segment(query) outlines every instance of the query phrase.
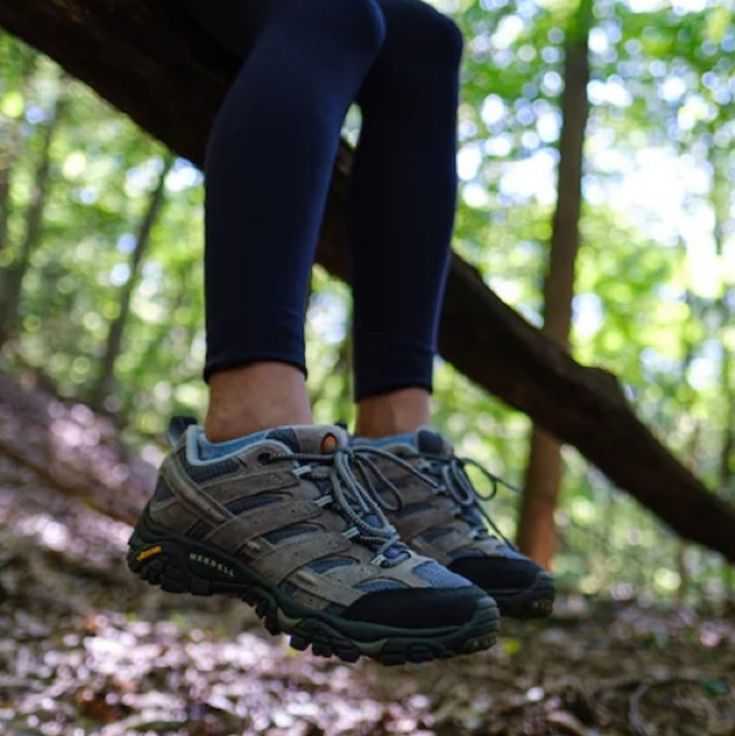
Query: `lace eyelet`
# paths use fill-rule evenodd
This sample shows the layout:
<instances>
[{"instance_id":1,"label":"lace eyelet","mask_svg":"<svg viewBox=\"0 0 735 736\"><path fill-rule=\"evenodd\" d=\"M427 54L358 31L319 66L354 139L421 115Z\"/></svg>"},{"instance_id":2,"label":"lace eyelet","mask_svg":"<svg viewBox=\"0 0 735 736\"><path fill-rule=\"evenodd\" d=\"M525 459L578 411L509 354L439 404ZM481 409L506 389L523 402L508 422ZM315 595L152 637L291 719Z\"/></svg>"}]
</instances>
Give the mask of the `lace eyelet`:
<instances>
[{"instance_id":1,"label":"lace eyelet","mask_svg":"<svg viewBox=\"0 0 735 736\"><path fill-rule=\"evenodd\" d=\"M273 453L268 451L264 451L257 455L257 461L262 464L268 464L272 461Z\"/></svg>"}]
</instances>

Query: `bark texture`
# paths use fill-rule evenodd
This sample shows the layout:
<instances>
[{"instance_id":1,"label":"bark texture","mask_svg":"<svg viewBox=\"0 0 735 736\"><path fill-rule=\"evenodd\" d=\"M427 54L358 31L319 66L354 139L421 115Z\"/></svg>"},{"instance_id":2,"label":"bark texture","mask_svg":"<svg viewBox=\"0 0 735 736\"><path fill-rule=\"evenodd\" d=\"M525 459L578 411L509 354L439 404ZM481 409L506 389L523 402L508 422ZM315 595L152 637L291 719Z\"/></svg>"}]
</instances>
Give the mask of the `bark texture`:
<instances>
[{"instance_id":1,"label":"bark texture","mask_svg":"<svg viewBox=\"0 0 735 736\"><path fill-rule=\"evenodd\" d=\"M612 373L578 365L567 353L499 299L468 264L454 256L442 317L440 345L441 354L471 379L529 416L562 441L572 444L620 486L686 538L708 546L735 562L735 509L707 489L638 421ZM235 70L237 61L201 32L167 0L0 0L0 25L58 61L71 74L78 77L179 154L201 165L208 131L219 102ZM342 277L346 276L344 240L344 193L351 158L349 146L343 142L335 163L335 174L324 218L318 259L327 269Z\"/></svg>"}]
</instances>

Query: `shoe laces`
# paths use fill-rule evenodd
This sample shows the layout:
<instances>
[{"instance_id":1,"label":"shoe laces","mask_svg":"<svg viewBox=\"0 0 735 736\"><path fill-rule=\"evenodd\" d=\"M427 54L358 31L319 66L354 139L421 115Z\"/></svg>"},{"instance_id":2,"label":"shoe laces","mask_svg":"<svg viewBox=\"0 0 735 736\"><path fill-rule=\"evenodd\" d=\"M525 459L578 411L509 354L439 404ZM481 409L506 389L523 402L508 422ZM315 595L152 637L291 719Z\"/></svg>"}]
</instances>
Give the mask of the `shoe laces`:
<instances>
[{"instance_id":1,"label":"shoe laces","mask_svg":"<svg viewBox=\"0 0 735 736\"><path fill-rule=\"evenodd\" d=\"M333 452L326 454L292 452L268 454L266 462L295 461L301 466L296 472L300 476L313 480L327 480L330 497L337 509L356 529L361 541L377 552L372 562L389 568L410 557L410 550L385 516L384 511L400 511L403 507L403 501L397 487L388 479L375 462L375 458L382 458L396 464L436 488L438 484L406 461L387 451L363 445L338 448ZM385 489L396 504L389 503L382 493ZM397 554L390 557L385 556L392 547ZM377 491L376 480L380 484L381 494Z\"/></svg>"},{"instance_id":2,"label":"shoe laces","mask_svg":"<svg viewBox=\"0 0 735 736\"><path fill-rule=\"evenodd\" d=\"M423 462L420 466L441 479L439 491L447 494L459 507L457 516L468 522L473 529L473 538L478 539L489 536L483 518L499 538L513 550L518 549L501 531L481 502L491 501L497 494L499 487L503 486L520 495L521 490L490 471L480 463L470 458L453 455L447 458L416 453ZM479 492L470 479L466 470L467 466L475 467L490 481L490 490L486 493Z\"/></svg>"}]
</instances>

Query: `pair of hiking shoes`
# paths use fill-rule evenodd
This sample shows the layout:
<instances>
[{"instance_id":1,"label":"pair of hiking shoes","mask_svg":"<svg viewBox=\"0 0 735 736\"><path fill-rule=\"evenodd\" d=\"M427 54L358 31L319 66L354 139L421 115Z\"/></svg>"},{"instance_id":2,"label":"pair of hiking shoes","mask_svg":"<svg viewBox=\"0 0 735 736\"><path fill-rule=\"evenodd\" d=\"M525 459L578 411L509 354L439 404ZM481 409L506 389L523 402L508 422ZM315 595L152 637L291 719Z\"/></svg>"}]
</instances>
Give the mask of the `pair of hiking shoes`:
<instances>
[{"instance_id":1,"label":"pair of hiking shoes","mask_svg":"<svg viewBox=\"0 0 735 736\"><path fill-rule=\"evenodd\" d=\"M157 485L129 539L128 566L139 577L170 592L199 595L228 594L252 605L270 633L288 632L292 647L352 662L365 655L387 665L425 661L484 650L494 645L501 614L521 618L544 617L551 612L554 596L553 578L501 536L488 533L485 521L489 521L464 467L473 461L456 457L450 442L428 428L375 443L352 437L340 425L283 426L264 432L258 440L216 457L203 459L199 444L204 432L193 417L173 417L168 433L172 448L160 466Z\"/></svg>"}]
</instances>

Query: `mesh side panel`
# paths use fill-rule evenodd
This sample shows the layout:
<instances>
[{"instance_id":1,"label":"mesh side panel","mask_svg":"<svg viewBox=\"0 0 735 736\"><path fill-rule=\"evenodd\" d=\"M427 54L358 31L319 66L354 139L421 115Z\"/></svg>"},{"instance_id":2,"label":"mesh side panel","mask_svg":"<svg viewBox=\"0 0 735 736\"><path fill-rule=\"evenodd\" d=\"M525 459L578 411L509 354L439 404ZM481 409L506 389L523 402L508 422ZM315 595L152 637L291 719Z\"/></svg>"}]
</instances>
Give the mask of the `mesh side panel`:
<instances>
[{"instance_id":1,"label":"mesh side panel","mask_svg":"<svg viewBox=\"0 0 735 736\"><path fill-rule=\"evenodd\" d=\"M432 508L432 504L425 502L418 502L414 503L405 505L401 511L398 515L401 519L402 518L409 516L417 512L430 509Z\"/></svg>"},{"instance_id":2,"label":"mesh side panel","mask_svg":"<svg viewBox=\"0 0 735 736\"><path fill-rule=\"evenodd\" d=\"M466 579L446 569L446 568L434 561L429 561L420 564L411 571L431 585L438 588L451 588L464 587L470 584Z\"/></svg>"},{"instance_id":3,"label":"mesh side panel","mask_svg":"<svg viewBox=\"0 0 735 736\"><path fill-rule=\"evenodd\" d=\"M281 496L264 494L258 494L251 496L247 496L231 501L224 506L236 515L243 511L255 508L272 503L278 502Z\"/></svg>"},{"instance_id":4,"label":"mesh side panel","mask_svg":"<svg viewBox=\"0 0 735 736\"><path fill-rule=\"evenodd\" d=\"M298 590L299 590L297 586L290 582L286 581L281 583L277 586L279 590L288 595L292 595Z\"/></svg>"},{"instance_id":5,"label":"mesh side panel","mask_svg":"<svg viewBox=\"0 0 735 736\"><path fill-rule=\"evenodd\" d=\"M485 553L478 549L474 548L470 546L466 546L452 551L449 553L449 557L451 560L458 559L464 557L482 557L486 556Z\"/></svg>"},{"instance_id":6,"label":"mesh side panel","mask_svg":"<svg viewBox=\"0 0 735 736\"><path fill-rule=\"evenodd\" d=\"M295 452L299 452L300 448L298 437L295 431L289 428L280 428L269 431L266 437L272 439L282 442Z\"/></svg>"},{"instance_id":7,"label":"mesh side panel","mask_svg":"<svg viewBox=\"0 0 735 736\"><path fill-rule=\"evenodd\" d=\"M529 559L518 550L510 547L506 544L498 544L495 548L495 553L506 558L515 559L527 560Z\"/></svg>"},{"instance_id":8,"label":"mesh side panel","mask_svg":"<svg viewBox=\"0 0 735 736\"><path fill-rule=\"evenodd\" d=\"M395 589L403 589L408 587L397 581L387 580L373 580L354 586L358 589L365 592L372 592Z\"/></svg>"},{"instance_id":9,"label":"mesh side panel","mask_svg":"<svg viewBox=\"0 0 735 736\"><path fill-rule=\"evenodd\" d=\"M158 501L162 501L172 497L174 495L172 491L163 478L164 477L159 476L155 489L153 500Z\"/></svg>"},{"instance_id":10,"label":"mesh side panel","mask_svg":"<svg viewBox=\"0 0 735 736\"><path fill-rule=\"evenodd\" d=\"M473 507L466 509L465 513L471 525L479 530L481 530L487 534L487 531L480 507L476 505Z\"/></svg>"},{"instance_id":11,"label":"mesh side panel","mask_svg":"<svg viewBox=\"0 0 735 736\"><path fill-rule=\"evenodd\" d=\"M316 485L323 494L328 494L331 490L331 485L329 480L324 478L309 479Z\"/></svg>"},{"instance_id":12,"label":"mesh side panel","mask_svg":"<svg viewBox=\"0 0 735 736\"><path fill-rule=\"evenodd\" d=\"M436 528L434 529L430 529L418 536L427 543L444 536L453 530L446 528Z\"/></svg>"},{"instance_id":13,"label":"mesh side panel","mask_svg":"<svg viewBox=\"0 0 735 736\"><path fill-rule=\"evenodd\" d=\"M291 537L311 532L317 531L318 528L310 524L296 524L287 526L264 535L265 539L272 544L276 544L280 541Z\"/></svg>"},{"instance_id":14,"label":"mesh side panel","mask_svg":"<svg viewBox=\"0 0 735 736\"><path fill-rule=\"evenodd\" d=\"M203 465L193 465L187 462L185 448L181 448L177 454L182 467L192 480L197 483L202 483L224 475L236 472L241 467L238 462L233 459L226 459L210 462Z\"/></svg>"},{"instance_id":15,"label":"mesh side panel","mask_svg":"<svg viewBox=\"0 0 735 736\"><path fill-rule=\"evenodd\" d=\"M355 560L347 558L325 558L317 561L308 566L310 569L318 573L322 573L337 567L354 564Z\"/></svg>"}]
</instances>

